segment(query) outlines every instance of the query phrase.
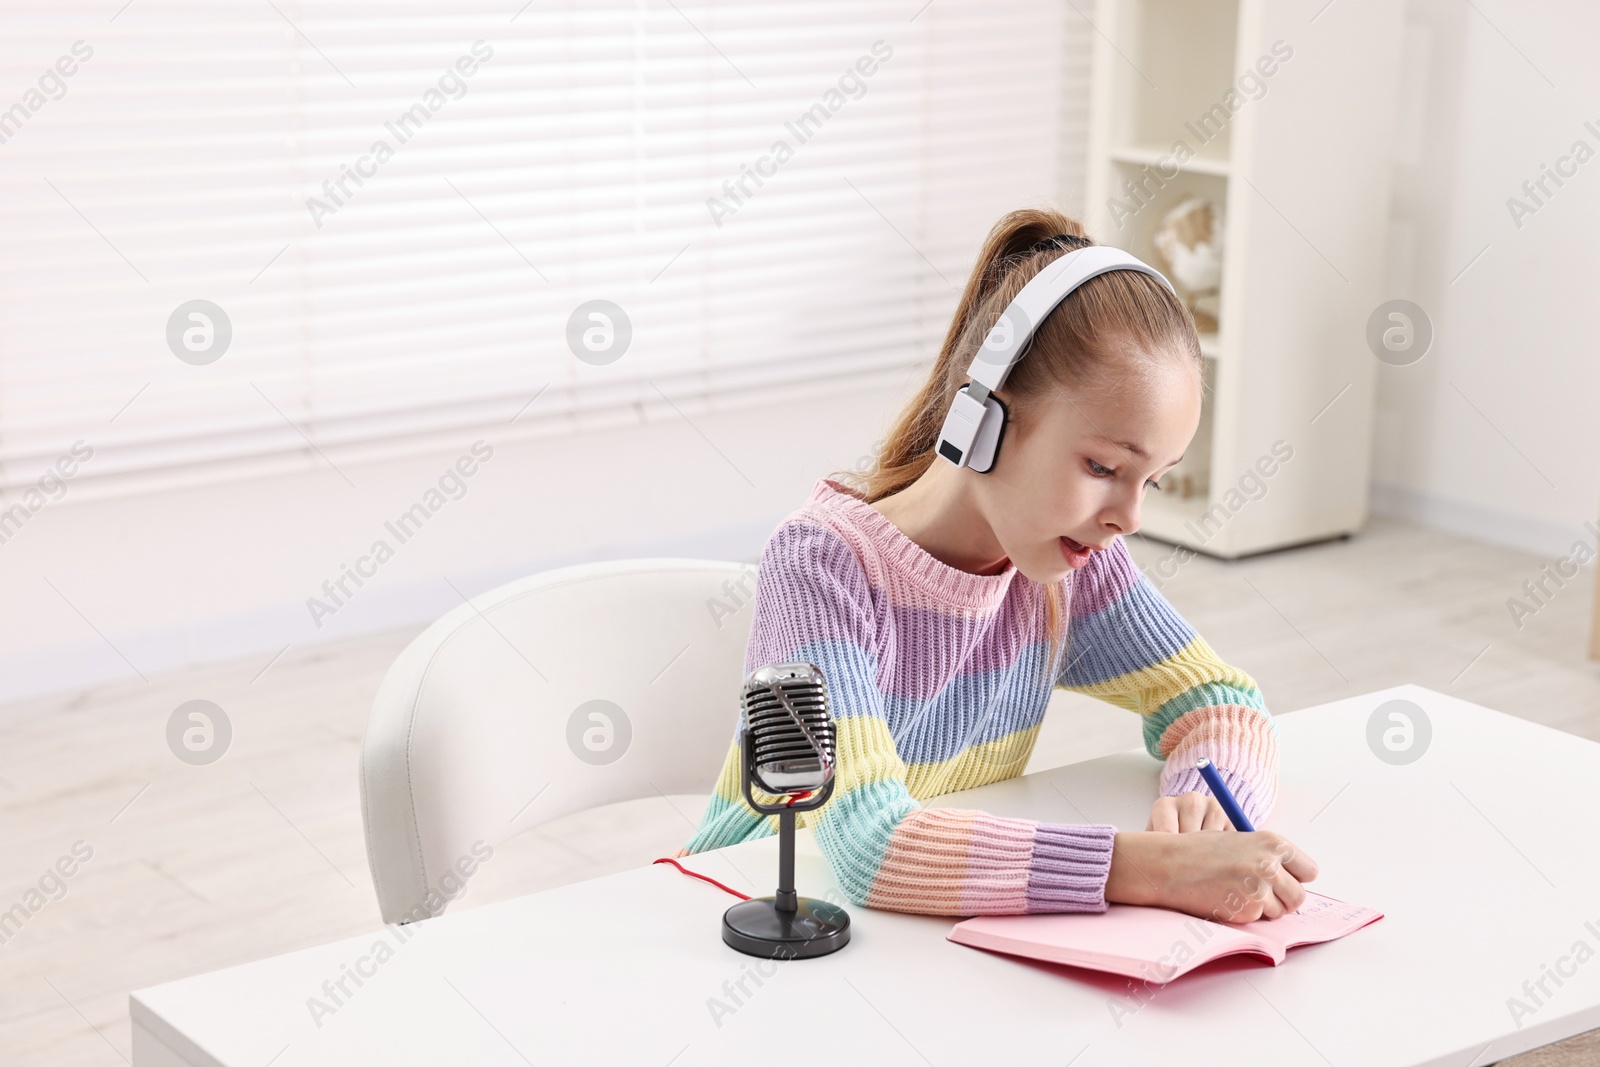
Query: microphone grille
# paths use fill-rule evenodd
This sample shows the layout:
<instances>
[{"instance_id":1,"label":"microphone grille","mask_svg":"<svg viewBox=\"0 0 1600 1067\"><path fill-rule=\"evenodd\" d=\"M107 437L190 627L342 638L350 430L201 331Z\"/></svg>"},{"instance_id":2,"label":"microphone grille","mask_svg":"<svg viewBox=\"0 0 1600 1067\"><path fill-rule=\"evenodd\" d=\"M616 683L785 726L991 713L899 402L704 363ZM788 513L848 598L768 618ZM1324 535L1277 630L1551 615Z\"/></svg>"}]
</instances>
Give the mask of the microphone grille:
<instances>
[{"instance_id":1,"label":"microphone grille","mask_svg":"<svg viewBox=\"0 0 1600 1067\"><path fill-rule=\"evenodd\" d=\"M830 713L826 683L821 671L810 663L785 663L759 668L745 679L741 696L743 727L749 735L752 751L751 779L766 793L777 794L821 789L832 777L835 765L835 727Z\"/></svg>"}]
</instances>

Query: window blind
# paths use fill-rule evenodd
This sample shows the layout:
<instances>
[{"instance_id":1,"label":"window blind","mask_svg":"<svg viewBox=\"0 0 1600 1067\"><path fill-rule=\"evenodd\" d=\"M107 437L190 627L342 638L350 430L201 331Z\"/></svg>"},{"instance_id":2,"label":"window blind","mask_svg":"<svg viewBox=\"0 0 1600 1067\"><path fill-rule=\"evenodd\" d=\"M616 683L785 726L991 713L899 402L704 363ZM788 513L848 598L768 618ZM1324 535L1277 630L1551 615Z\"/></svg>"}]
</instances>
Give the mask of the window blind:
<instances>
[{"instance_id":1,"label":"window blind","mask_svg":"<svg viewBox=\"0 0 1600 1067\"><path fill-rule=\"evenodd\" d=\"M1087 60L1081 16L1052 0L893 2L411 2L403 0L136 0L126 5L7 2L0 46L0 482L11 499L81 440L94 451L77 476L92 492L123 493L271 471L348 471L348 464L430 448L475 426L512 438L744 405L896 375L935 352L984 232L1005 209L1062 195L1063 132L1082 122L1081 71Z\"/></svg>"}]
</instances>

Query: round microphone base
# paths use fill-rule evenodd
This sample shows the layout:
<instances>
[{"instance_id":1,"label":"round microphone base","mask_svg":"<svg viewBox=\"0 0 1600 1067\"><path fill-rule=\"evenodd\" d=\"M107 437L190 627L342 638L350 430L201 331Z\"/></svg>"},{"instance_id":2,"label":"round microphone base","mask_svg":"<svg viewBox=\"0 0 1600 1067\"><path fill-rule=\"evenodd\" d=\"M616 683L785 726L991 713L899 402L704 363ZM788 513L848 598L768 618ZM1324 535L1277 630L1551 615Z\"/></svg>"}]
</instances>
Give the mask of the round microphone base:
<instances>
[{"instance_id":1,"label":"round microphone base","mask_svg":"<svg viewBox=\"0 0 1600 1067\"><path fill-rule=\"evenodd\" d=\"M803 897L798 898L796 912L779 911L775 905L775 897L752 898L733 906L724 913L721 936L726 944L749 955L782 960L823 956L842 948L850 941L850 920L846 910L827 902Z\"/></svg>"}]
</instances>

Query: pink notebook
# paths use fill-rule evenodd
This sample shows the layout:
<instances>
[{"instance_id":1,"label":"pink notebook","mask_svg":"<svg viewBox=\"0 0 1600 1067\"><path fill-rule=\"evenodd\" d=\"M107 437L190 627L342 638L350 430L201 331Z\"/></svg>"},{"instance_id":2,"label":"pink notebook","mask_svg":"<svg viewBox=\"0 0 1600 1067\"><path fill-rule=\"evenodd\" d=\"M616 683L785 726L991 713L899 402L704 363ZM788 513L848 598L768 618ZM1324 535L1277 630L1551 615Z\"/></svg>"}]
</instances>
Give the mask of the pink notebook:
<instances>
[{"instance_id":1,"label":"pink notebook","mask_svg":"<svg viewBox=\"0 0 1600 1067\"><path fill-rule=\"evenodd\" d=\"M957 923L947 936L950 941L998 952L1119 974L1162 985L1205 963L1230 954L1255 953L1281 965L1289 948L1339 939L1382 917L1380 911L1309 892L1299 910L1276 919L1237 924L1213 922L1164 908L1113 904L1103 913L1073 913L974 917Z\"/></svg>"}]
</instances>

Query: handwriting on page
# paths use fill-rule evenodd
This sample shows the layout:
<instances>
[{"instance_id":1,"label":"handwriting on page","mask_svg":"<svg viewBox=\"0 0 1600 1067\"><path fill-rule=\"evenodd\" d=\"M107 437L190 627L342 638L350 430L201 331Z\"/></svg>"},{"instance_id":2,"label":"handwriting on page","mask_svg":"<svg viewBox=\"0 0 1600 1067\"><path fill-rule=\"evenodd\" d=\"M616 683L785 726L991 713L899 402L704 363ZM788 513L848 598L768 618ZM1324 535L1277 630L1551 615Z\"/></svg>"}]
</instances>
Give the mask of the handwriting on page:
<instances>
[{"instance_id":1,"label":"handwriting on page","mask_svg":"<svg viewBox=\"0 0 1600 1067\"><path fill-rule=\"evenodd\" d=\"M1293 919L1299 924L1316 925L1342 925L1360 918L1372 910L1363 906L1351 904L1316 894L1309 893L1299 909L1273 921L1280 922Z\"/></svg>"},{"instance_id":2,"label":"handwriting on page","mask_svg":"<svg viewBox=\"0 0 1600 1067\"><path fill-rule=\"evenodd\" d=\"M1242 926L1253 934L1280 945L1313 943L1339 938L1378 917L1379 913L1370 908L1348 903L1314 893L1309 893L1299 909L1273 920L1257 920Z\"/></svg>"}]
</instances>

